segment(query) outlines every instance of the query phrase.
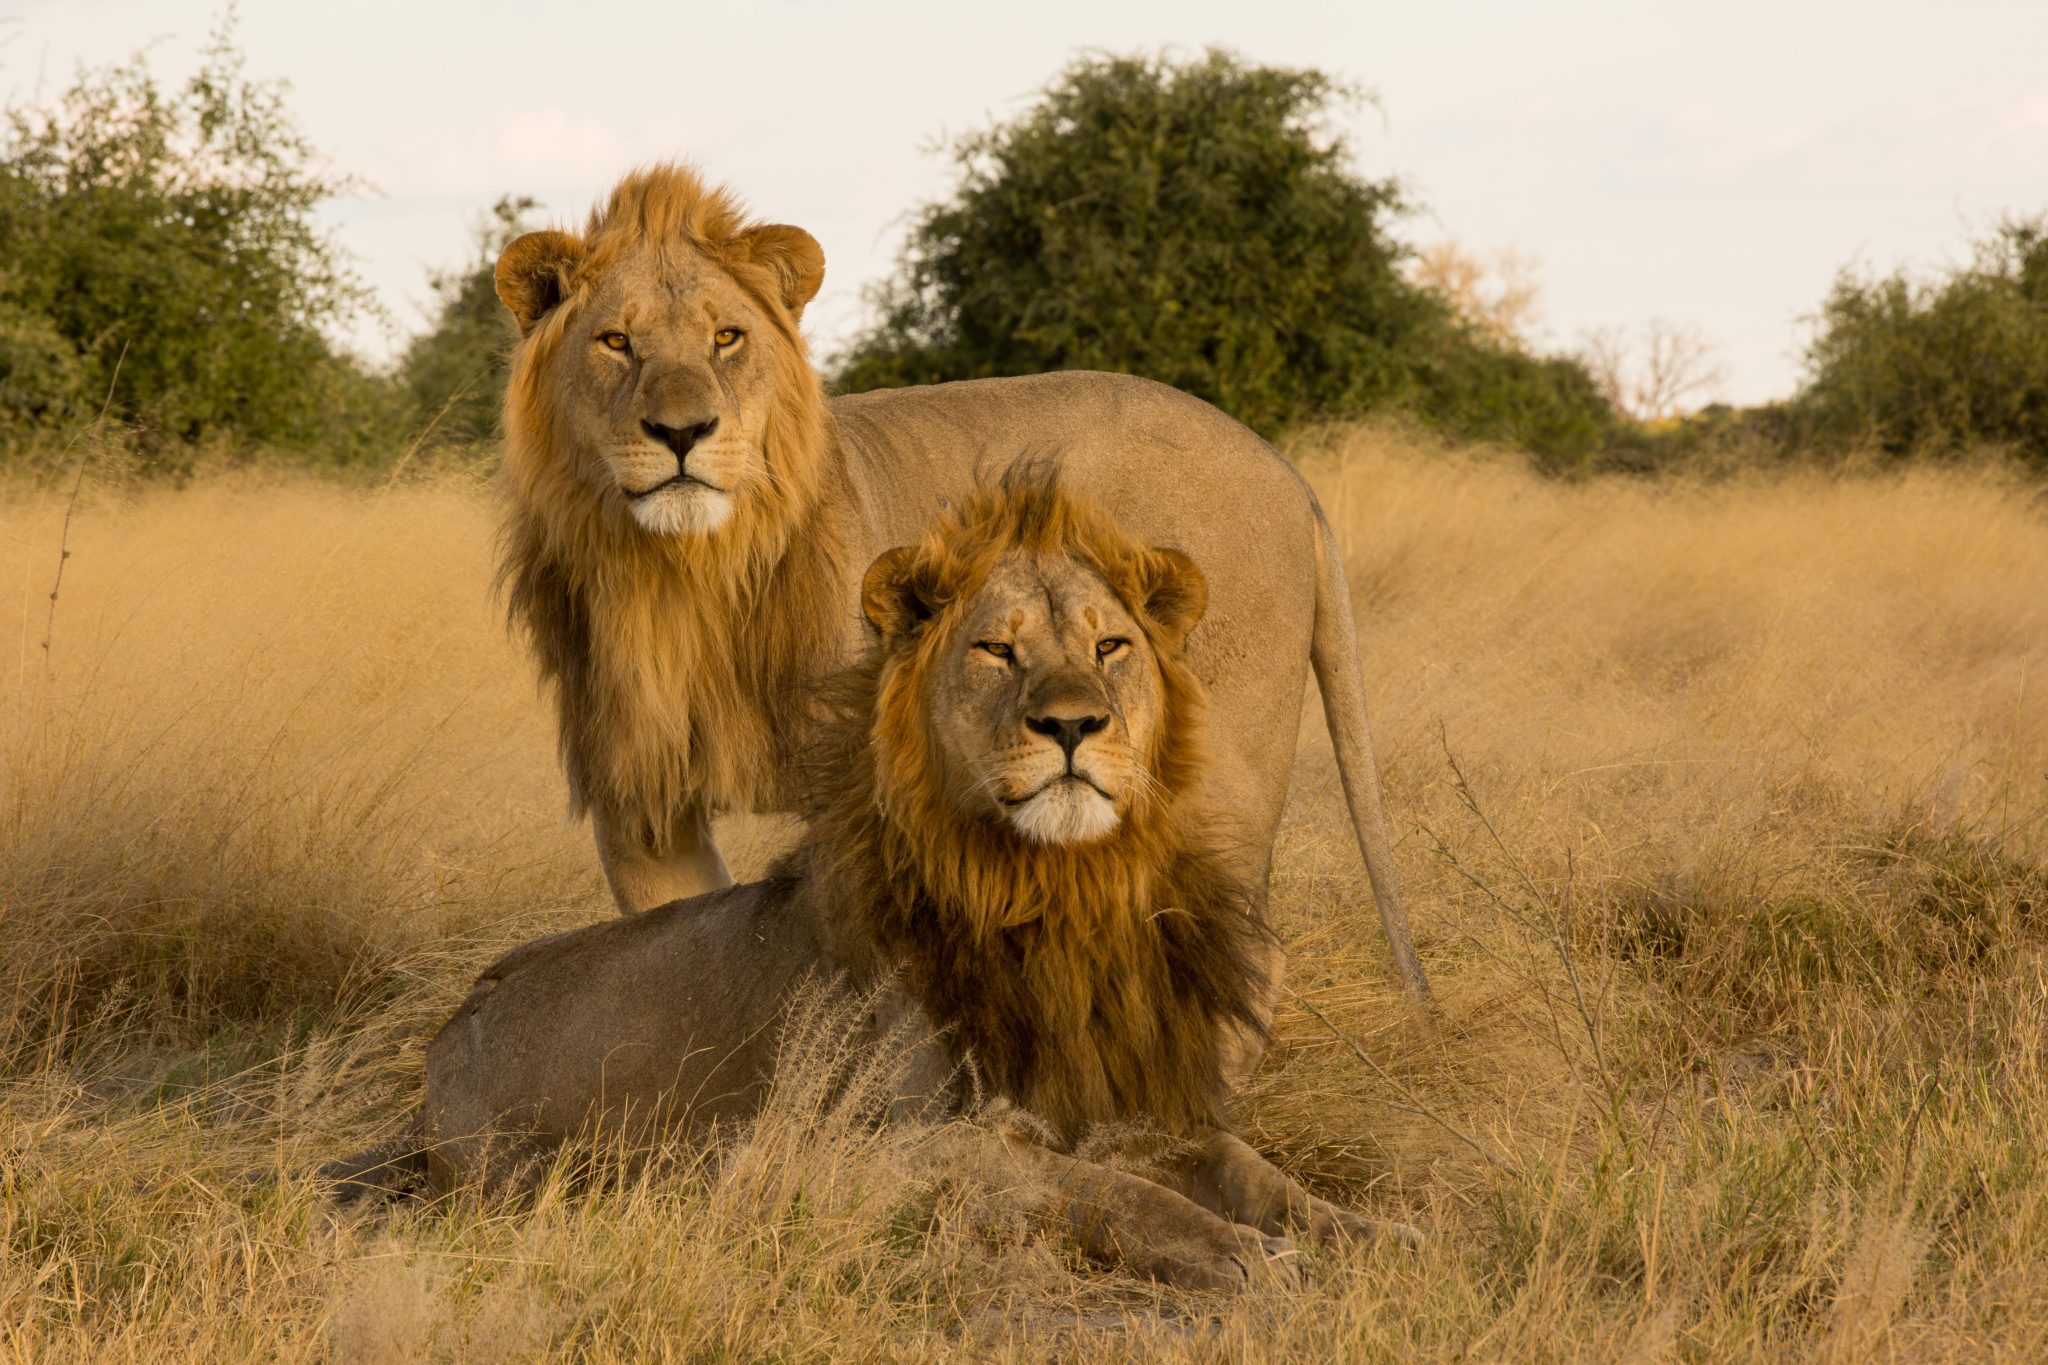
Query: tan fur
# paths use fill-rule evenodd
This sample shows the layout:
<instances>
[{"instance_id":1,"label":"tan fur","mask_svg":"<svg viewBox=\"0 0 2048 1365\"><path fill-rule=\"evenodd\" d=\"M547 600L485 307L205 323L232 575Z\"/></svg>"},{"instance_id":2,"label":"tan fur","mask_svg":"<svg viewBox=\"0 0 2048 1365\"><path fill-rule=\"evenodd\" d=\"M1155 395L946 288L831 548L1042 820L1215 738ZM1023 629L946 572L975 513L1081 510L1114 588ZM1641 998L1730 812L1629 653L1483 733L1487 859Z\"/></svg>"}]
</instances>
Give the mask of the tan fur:
<instances>
[{"instance_id":1,"label":"tan fur","mask_svg":"<svg viewBox=\"0 0 2048 1365\"><path fill-rule=\"evenodd\" d=\"M870 576L885 625L880 646L827 708L817 759L838 775L819 784L808 841L765 879L528 944L489 969L428 1049L423 1113L409 1138L327 1167L326 1177L352 1192L524 1182L562 1141L598 1133L636 1143L679 1129L701 1135L756 1112L777 1062L776 1034L794 1002L837 976L870 995L868 1043L915 1043L896 1071L894 1111L962 1110L978 1092L997 1112L948 1131L956 1171L1002 1181L1094 1255L1190 1287L1241 1287L1261 1260L1287 1254L1293 1228L1330 1242L1409 1233L1314 1200L1223 1128L1223 1053L1230 1031L1255 1024L1265 968L1247 887L1209 852L1187 794L1199 781L1199 688L1181 660L1181 642L1199 612L1200 582L1186 562L1133 545L1097 514L1066 504L1048 484L1013 485L955 517L918 550L888 558ZM1148 778L1118 797L1119 825L1108 837L1056 848L1023 837L975 799L933 736L975 699L931 682L975 645L959 627L1020 559L1041 576L1046 617L1115 597L1146 641L1101 677L1103 699L1129 708L1127 729L1105 724L1064 755L1072 772L1085 743L1128 743ZM1081 1140L1132 1122L1156 1135L1142 1175L1076 1154ZM1001 695L1023 698L1007 721L1037 715L1029 685ZM1045 675L1074 662L1049 656L1018 673ZM1166 697L1154 724L1144 697Z\"/></svg>"},{"instance_id":2,"label":"tan fur","mask_svg":"<svg viewBox=\"0 0 2048 1365\"><path fill-rule=\"evenodd\" d=\"M1327 522L1300 476L1252 433L1199 400L1130 376L1071 373L824 398L804 347L800 313L822 280L823 252L799 228L751 222L728 194L675 165L629 175L579 235L556 229L519 238L500 257L497 288L522 327L506 401L508 511L501 563L513 617L528 629L558 708L559 741L575 808L587 812L620 910L637 911L730 882L709 831L714 809L786 808L804 795L783 781L810 725L798 701L813 680L844 665L862 645L857 568L916 538L951 504L1019 462L1053 453L1071 486L1100 502L1146 542L1192 556L1209 582L1209 613L1186 647L1189 666L1218 704L1208 779L1199 798L1225 860L1261 906L1311 665L1323 694L1339 767L1397 967L1419 999L1427 993L1401 910L1371 748L1347 589ZM731 322L746 336L728 349L710 329Z\"/></svg>"}]
</instances>

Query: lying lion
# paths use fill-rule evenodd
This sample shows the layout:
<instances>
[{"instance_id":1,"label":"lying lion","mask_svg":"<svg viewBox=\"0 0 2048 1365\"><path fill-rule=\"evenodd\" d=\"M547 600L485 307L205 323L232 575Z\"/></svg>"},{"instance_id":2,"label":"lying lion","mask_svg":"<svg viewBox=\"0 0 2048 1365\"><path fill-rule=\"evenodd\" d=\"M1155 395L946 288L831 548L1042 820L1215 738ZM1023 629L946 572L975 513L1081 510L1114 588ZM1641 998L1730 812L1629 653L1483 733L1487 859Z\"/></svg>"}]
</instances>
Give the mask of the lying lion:
<instances>
[{"instance_id":1,"label":"lying lion","mask_svg":"<svg viewBox=\"0 0 2048 1365\"><path fill-rule=\"evenodd\" d=\"M816 758L807 840L764 879L524 945L488 969L428 1050L424 1110L407 1140L330 1166L324 1174L354 1192L421 1178L433 1187L517 1182L572 1137L640 1128L650 1114L689 1133L754 1114L770 1083L780 1023L806 984L837 977L877 995L868 1023L875 1041L911 1020L919 1045L898 1100L962 1111L975 1093L1021 1108L1034 1122L956 1128L1026 1172L1042 1213L1066 1225L1088 1253L1188 1287L1231 1285L1297 1233L1322 1241L1370 1238L1389 1229L1310 1196L1228 1130L1222 1109L1243 1047L1259 1036L1277 950L1251 913L1252 891L1214 856L1186 798L1204 778L1195 736L1201 695L1181 648L1205 606L1205 579L1184 555L1139 547L1108 519L1038 478L979 497L918 545L885 553L865 575L862 606L881 643L848 684ZM1103 1124L1139 1125L1170 1140L1150 1179L1073 1156L1076 1143Z\"/></svg>"}]
</instances>

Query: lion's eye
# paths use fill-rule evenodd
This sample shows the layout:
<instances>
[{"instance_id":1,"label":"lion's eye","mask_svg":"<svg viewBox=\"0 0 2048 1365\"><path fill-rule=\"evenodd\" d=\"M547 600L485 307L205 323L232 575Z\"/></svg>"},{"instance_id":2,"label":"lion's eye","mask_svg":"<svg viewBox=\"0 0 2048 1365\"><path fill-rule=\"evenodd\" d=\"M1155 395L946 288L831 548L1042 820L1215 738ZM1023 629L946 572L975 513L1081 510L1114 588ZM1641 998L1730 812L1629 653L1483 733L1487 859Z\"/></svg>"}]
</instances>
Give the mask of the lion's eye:
<instances>
[{"instance_id":1,"label":"lion's eye","mask_svg":"<svg viewBox=\"0 0 2048 1365\"><path fill-rule=\"evenodd\" d=\"M626 333L614 330L604 332L599 335L598 340L607 348L615 352L623 352L628 350L630 346L630 340Z\"/></svg>"},{"instance_id":2,"label":"lion's eye","mask_svg":"<svg viewBox=\"0 0 2048 1365\"><path fill-rule=\"evenodd\" d=\"M727 348L735 344L743 334L738 328L726 327L718 330L714 335L713 339L716 346L721 349Z\"/></svg>"},{"instance_id":3,"label":"lion's eye","mask_svg":"<svg viewBox=\"0 0 2048 1365\"><path fill-rule=\"evenodd\" d=\"M1110 637L1099 642L1096 647L1096 652L1098 659L1106 659L1128 647L1128 641L1122 638Z\"/></svg>"},{"instance_id":4,"label":"lion's eye","mask_svg":"<svg viewBox=\"0 0 2048 1365\"><path fill-rule=\"evenodd\" d=\"M1013 653L1012 646L1006 643L995 641L981 641L976 643L975 648L984 651L993 657L1006 660L1012 657Z\"/></svg>"}]
</instances>

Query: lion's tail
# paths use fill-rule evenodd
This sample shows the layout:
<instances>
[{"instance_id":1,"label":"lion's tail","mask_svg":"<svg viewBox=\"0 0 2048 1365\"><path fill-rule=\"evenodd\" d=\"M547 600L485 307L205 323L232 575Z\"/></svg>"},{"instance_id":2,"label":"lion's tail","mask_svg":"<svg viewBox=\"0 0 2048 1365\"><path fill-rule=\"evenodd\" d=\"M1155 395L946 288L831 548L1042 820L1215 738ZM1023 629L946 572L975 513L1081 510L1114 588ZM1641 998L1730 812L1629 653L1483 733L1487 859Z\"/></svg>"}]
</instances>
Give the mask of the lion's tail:
<instances>
[{"instance_id":1,"label":"lion's tail","mask_svg":"<svg viewBox=\"0 0 2048 1365\"><path fill-rule=\"evenodd\" d=\"M1433 1003L1428 983L1414 948L1394 865L1368 716L1359 649L1347 581L1331 527L1316 508L1317 580L1311 658L1345 795L1382 924L1397 971L1416 1003L1428 1009Z\"/></svg>"},{"instance_id":2,"label":"lion's tail","mask_svg":"<svg viewBox=\"0 0 2048 1365\"><path fill-rule=\"evenodd\" d=\"M346 1206L365 1201L380 1203L416 1197L425 1191L429 1177L428 1156L415 1124L398 1136L347 1157L323 1164L315 1175L335 1201Z\"/></svg>"}]
</instances>

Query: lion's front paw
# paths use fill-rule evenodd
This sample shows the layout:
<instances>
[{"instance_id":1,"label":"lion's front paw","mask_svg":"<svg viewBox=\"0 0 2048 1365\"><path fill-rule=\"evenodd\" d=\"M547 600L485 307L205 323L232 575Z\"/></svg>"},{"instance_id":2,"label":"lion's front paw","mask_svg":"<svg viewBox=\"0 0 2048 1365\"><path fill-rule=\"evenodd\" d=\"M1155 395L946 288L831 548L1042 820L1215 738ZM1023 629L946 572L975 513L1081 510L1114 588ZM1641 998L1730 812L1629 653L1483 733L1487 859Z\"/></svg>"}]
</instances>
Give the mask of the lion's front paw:
<instances>
[{"instance_id":1,"label":"lion's front paw","mask_svg":"<svg viewBox=\"0 0 2048 1365\"><path fill-rule=\"evenodd\" d=\"M1232 1223L1230 1227L1238 1242L1237 1260L1243 1265L1248 1283L1273 1278L1287 1285L1297 1287L1307 1282L1307 1272L1298 1248L1290 1237L1266 1234L1253 1227Z\"/></svg>"},{"instance_id":2,"label":"lion's front paw","mask_svg":"<svg viewBox=\"0 0 2048 1365\"><path fill-rule=\"evenodd\" d=\"M1274 1274L1289 1282L1298 1282L1302 1274L1299 1254L1292 1240L1283 1236L1269 1236L1249 1227L1216 1219L1214 1229L1207 1235L1159 1249L1140 1268L1151 1277L1184 1289L1237 1292Z\"/></svg>"}]
</instances>

